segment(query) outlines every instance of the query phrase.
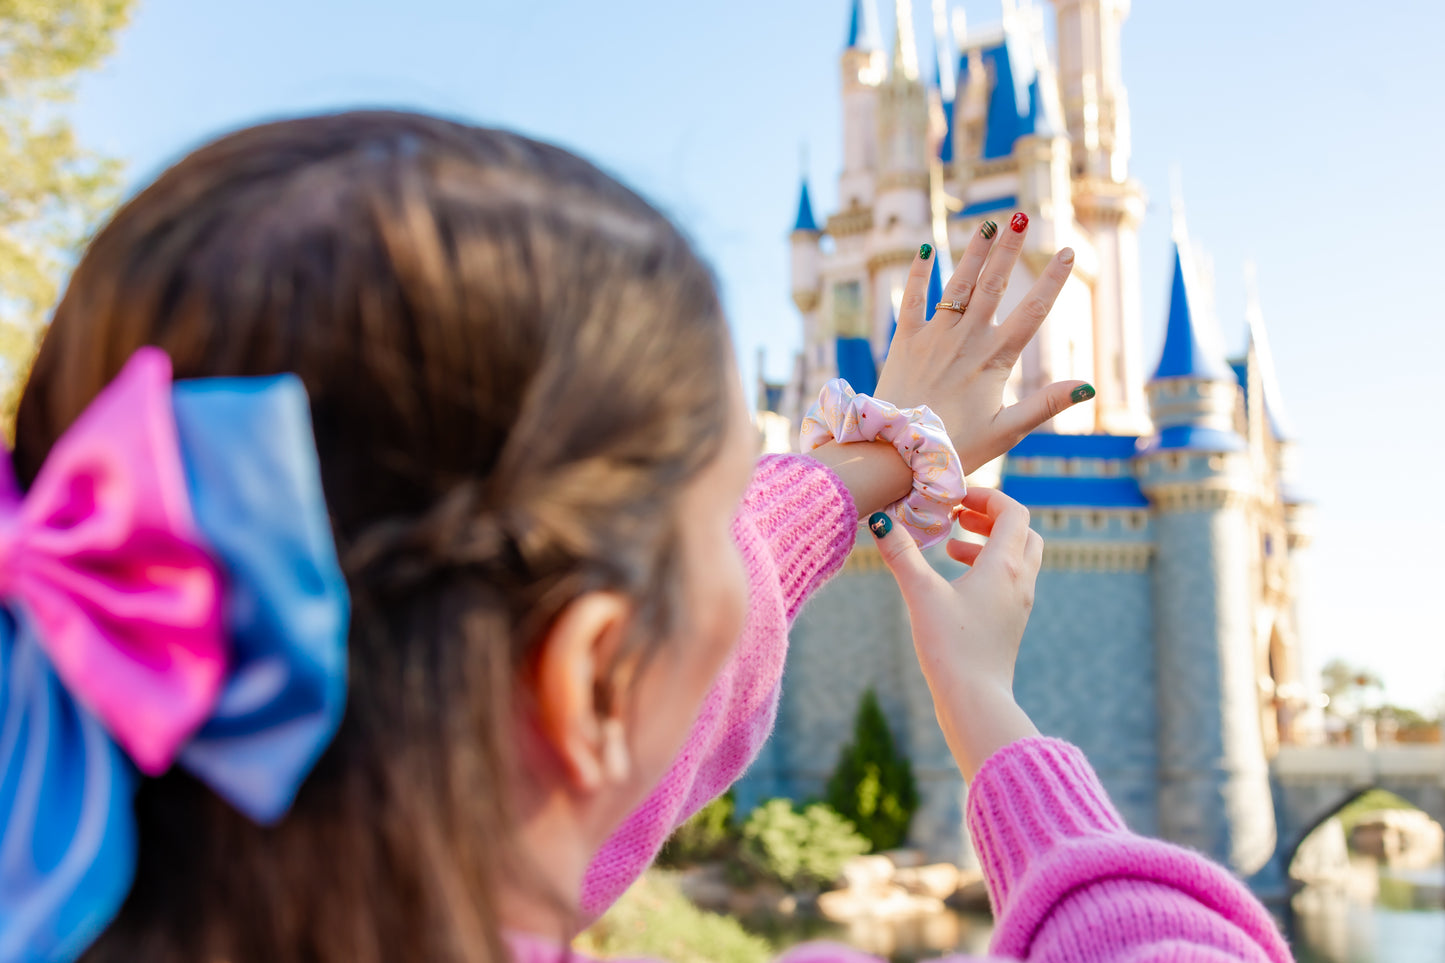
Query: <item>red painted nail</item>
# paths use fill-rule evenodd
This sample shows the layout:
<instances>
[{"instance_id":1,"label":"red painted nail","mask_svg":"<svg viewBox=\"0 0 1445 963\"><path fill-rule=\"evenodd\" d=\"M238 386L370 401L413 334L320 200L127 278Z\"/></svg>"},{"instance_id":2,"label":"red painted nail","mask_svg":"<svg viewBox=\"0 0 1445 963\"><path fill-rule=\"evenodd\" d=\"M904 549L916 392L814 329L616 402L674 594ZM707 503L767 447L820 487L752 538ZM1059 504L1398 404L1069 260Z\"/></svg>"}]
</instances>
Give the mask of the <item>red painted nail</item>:
<instances>
[{"instance_id":1,"label":"red painted nail","mask_svg":"<svg viewBox=\"0 0 1445 963\"><path fill-rule=\"evenodd\" d=\"M1010 222L1011 229L1017 233L1023 233L1027 227L1029 220L1027 215L1022 212L1019 212L1014 214Z\"/></svg>"}]
</instances>

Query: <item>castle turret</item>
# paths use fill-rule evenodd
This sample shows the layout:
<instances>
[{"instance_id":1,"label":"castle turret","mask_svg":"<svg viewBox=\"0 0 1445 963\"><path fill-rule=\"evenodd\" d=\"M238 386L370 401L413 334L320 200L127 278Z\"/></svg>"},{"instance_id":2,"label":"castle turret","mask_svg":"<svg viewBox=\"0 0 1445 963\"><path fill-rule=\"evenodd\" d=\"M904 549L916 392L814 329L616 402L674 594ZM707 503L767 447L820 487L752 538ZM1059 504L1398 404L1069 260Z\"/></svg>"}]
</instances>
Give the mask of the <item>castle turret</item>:
<instances>
[{"instance_id":1,"label":"castle turret","mask_svg":"<svg viewBox=\"0 0 1445 963\"><path fill-rule=\"evenodd\" d=\"M896 32L888 77L879 89L878 139L879 148L877 192L873 215L874 231L868 261L874 284L874 339L881 343L887 335L886 326L892 290L903 286L909 266L922 239L936 240L933 234L934 214L931 190L929 136L930 123L928 94L919 74L919 63L911 0L896 0Z\"/></svg>"},{"instance_id":2,"label":"castle turret","mask_svg":"<svg viewBox=\"0 0 1445 963\"><path fill-rule=\"evenodd\" d=\"M1123 433L1147 431L1140 329L1138 227L1146 208L1143 188L1129 177L1130 138L1127 97L1122 80L1120 45L1122 25L1129 12L1130 0L1053 0L1056 10L1056 30L1059 65L1057 83L1065 125L1071 146L1071 170L1074 180L1073 202L1078 222L1094 239L1098 260L1097 279L1094 289L1094 346L1098 420L1101 430Z\"/></svg>"},{"instance_id":3,"label":"castle turret","mask_svg":"<svg viewBox=\"0 0 1445 963\"><path fill-rule=\"evenodd\" d=\"M1197 848L1246 876L1269 864L1275 845L1275 828L1261 720L1253 612L1257 581L1258 531L1252 520L1253 477L1245 440L1240 433L1238 380L1224 359L1212 319L1198 312L1186 253L1178 236L1164 349L1147 392L1156 430L1141 448L1136 469L1155 516L1154 609L1160 773L1159 804L1160 831L1166 838Z\"/></svg>"},{"instance_id":4,"label":"castle turret","mask_svg":"<svg viewBox=\"0 0 1445 963\"><path fill-rule=\"evenodd\" d=\"M870 207L874 196L874 181L877 169L878 88L885 78L885 61L879 38L874 0L852 0L847 43L841 57L843 128L843 168L839 185L839 204L843 212Z\"/></svg>"},{"instance_id":5,"label":"castle turret","mask_svg":"<svg viewBox=\"0 0 1445 963\"><path fill-rule=\"evenodd\" d=\"M807 178L803 177L795 222L790 237L791 244L792 292L794 301L805 317L805 342L809 340L810 330L807 325L807 318L817 307L820 297L820 266L821 254L819 244L822 233L814 217Z\"/></svg>"},{"instance_id":6,"label":"castle turret","mask_svg":"<svg viewBox=\"0 0 1445 963\"><path fill-rule=\"evenodd\" d=\"M790 237L792 297L800 313L802 322L803 348L796 359L793 381L795 397L789 397L790 406L782 409L784 414L799 421L807 405L823 382L835 376L836 359L834 341L835 332L821 320L822 283L822 251L820 245L822 233L814 214L807 176L801 178L798 205Z\"/></svg>"}]
</instances>

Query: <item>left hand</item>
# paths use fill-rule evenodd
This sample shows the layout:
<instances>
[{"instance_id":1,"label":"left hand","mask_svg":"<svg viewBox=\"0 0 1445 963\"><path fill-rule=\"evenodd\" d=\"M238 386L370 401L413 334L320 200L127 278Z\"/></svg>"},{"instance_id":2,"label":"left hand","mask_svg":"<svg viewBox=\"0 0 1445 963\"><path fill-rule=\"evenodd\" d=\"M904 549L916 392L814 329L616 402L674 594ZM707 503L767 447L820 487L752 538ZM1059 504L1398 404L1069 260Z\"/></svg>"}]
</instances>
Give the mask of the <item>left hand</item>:
<instances>
[{"instance_id":1,"label":"left hand","mask_svg":"<svg viewBox=\"0 0 1445 963\"><path fill-rule=\"evenodd\" d=\"M953 440L967 475L1007 451L1028 433L1067 408L1093 397L1093 389L1081 381L1058 381L1005 408L1002 403L1005 386L1018 357L1040 327L1073 268L1073 250L1059 250L1018 306L997 327L991 323L1021 250L1028 226L1022 232L1004 224L993 242L976 229L944 290L943 301L958 300L967 306L963 313L943 307L925 324L927 289L932 260L915 256L904 290L897 329L876 389L876 397L902 408L926 405L939 415Z\"/></svg>"}]
</instances>

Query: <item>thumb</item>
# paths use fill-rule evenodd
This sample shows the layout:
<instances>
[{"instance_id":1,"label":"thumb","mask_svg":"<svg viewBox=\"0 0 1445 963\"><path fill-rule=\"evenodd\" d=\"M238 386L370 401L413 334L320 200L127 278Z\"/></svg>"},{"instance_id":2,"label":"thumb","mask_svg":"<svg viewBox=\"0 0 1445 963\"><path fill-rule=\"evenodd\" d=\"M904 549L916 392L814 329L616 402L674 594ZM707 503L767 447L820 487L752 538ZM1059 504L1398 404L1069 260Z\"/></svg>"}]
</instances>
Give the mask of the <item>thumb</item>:
<instances>
[{"instance_id":1,"label":"thumb","mask_svg":"<svg viewBox=\"0 0 1445 963\"><path fill-rule=\"evenodd\" d=\"M868 526L877 541L878 547L885 564L897 582L906 602L933 581L940 578L923 556L921 551L908 531L904 530L887 512L879 511L869 517Z\"/></svg>"},{"instance_id":2,"label":"thumb","mask_svg":"<svg viewBox=\"0 0 1445 963\"><path fill-rule=\"evenodd\" d=\"M998 417L998 423L1001 430L1014 438L1022 438L1056 415L1073 406L1094 398L1095 390L1092 385L1081 381L1063 381L1053 383L1037 391L1001 412Z\"/></svg>"}]
</instances>

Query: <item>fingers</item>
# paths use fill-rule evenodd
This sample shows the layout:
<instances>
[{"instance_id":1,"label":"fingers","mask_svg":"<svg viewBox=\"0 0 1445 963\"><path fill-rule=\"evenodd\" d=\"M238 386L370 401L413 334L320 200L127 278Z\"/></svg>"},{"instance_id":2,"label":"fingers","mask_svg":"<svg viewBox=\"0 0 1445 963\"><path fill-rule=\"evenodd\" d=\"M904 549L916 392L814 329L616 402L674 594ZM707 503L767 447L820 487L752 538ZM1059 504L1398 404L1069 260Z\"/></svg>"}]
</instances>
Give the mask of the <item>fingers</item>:
<instances>
[{"instance_id":1,"label":"fingers","mask_svg":"<svg viewBox=\"0 0 1445 963\"><path fill-rule=\"evenodd\" d=\"M1041 275L1024 298L1000 326L1001 333L999 359L1002 365L1010 368L1036 333L1051 309L1070 274L1074 263L1074 251L1065 247L1055 254Z\"/></svg>"},{"instance_id":2,"label":"fingers","mask_svg":"<svg viewBox=\"0 0 1445 963\"><path fill-rule=\"evenodd\" d=\"M1031 529L1027 538L1025 552L1026 574L1031 578L1036 578L1041 568L1045 543L1043 537Z\"/></svg>"},{"instance_id":3,"label":"fingers","mask_svg":"<svg viewBox=\"0 0 1445 963\"><path fill-rule=\"evenodd\" d=\"M1028 217L1020 212L1013 215L1008 225L1002 227L969 301L966 315L968 319L983 323L992 318L1008 284L1008 280L1019 257L1027 231Z\"/></svg>"},{"instance_id":4,"label":"fingers","mask_svg":"<svg viewBox=\"0 0 1445 963\"><path fill-rule=\"evenodd\" d=\"M965 508L987 517L992 523L988 545L1018 556L1024 549L1026 540L1030 532L1028 509L999 490L975 487L968 490L961 503Z\"/></svg>"},{"instance_id":5,"label":"fingers","mask_svg":"<svg viewBox=\"0 0 1445 963\"><path fill-rule=\"evenodd\" d=\"M982 544L967 542L957 539L951 539L946 546L947 554L956 561L969 566L974 565L984 546Z\"/></svg>"},{"instance_id":6,"label":"fingers","mask_svg":"<svg viewBox=\"0 0 1445 963\"><path fill-rule=\"evenodd\" d=\"M994 425L1014 443L1036 429L1044 423L1072 406L1085 402L1095 397L1095 390L1091 384L1074 380L1057 382L1040 389L1017 403L999 412Z\"/></svg>"},{"instance_id":7,"label":"fingers","mask_svg":"<svg viewBox=\"0 0 1445 963\"><path fill-rule=\"evenodd\" d=\"M881 555L886 565L898 584L906 602L911 599L919 597L919 592L943 580L928 563L910 534L899 525L885 512L878 512L869 517L868 525L876 540Z\"/></svg>"},{"instance_id":8,"label":"fingers","mask_svg":"<svg viewBox=\"0 0 1445 963\"><path fill-rule=\"evenodd\" d=\"M942 301L957 301L967 306L977 284L979 276L998 231L997 223L986 220L972 235L954 272L944 289ZM964 317L965 313L944 309L944 314L935 320L956 323Z\"/></svg>"},{"instance_id":9,"label":"fingers","mask_svg":"<svg viewBox=\"0 0 1445 963\"><path fill-rule=\"evenodd\" d=\"M897 320L898 330L896 335L905 336L913 334L925 324L928 280L937 255L931 244L923 244L913 260L906 280Z\"/></svg>"}]
</instances>

